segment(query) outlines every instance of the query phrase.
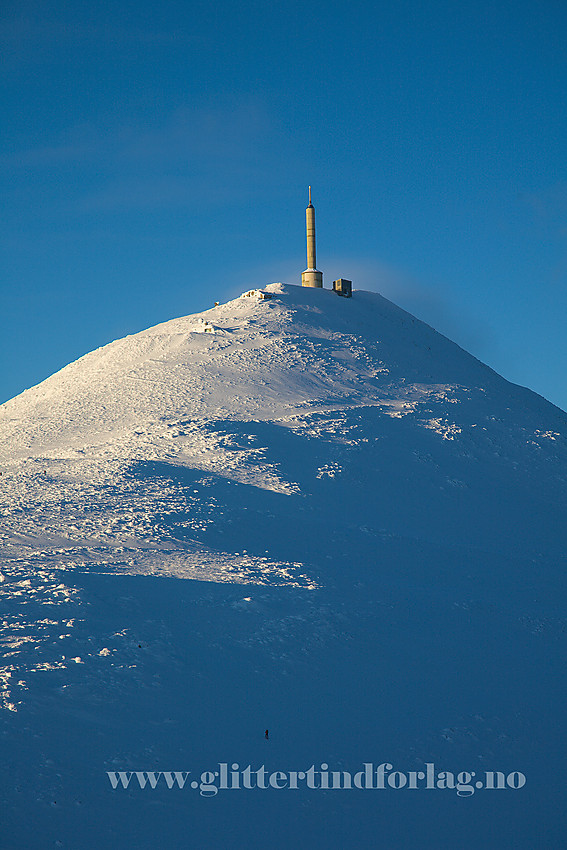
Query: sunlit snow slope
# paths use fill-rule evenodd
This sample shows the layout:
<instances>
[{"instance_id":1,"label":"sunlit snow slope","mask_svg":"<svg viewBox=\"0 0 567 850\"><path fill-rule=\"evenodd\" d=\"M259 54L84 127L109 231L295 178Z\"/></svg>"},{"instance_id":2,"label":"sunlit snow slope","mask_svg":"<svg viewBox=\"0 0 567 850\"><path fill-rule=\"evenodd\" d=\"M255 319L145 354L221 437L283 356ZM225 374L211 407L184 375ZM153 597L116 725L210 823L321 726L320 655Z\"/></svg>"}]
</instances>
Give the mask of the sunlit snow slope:
<instances>
[{"instance_id":1,"label":"sunlit snow slope","mask_svg":"<svg viewBox=\"0 0 567 850\"><path fill-rule=\"evenodd\" d=\"M375 848L378 829L391 847L504 847L533 847L540 813L547 806L551 848L562 830L547 772L556 766L566 629L564 578L566 562L567 426L565 413L527 389L512 385L443 336L377 294L357 292L348 300L327 291L273 284L198 315L175 319L93 351L0 407L2 640L6 652L0 680L8 758L17 779L6 782L6 848L158 846L165 828L169 841L185 841L189 816L195 847L348 847L355 822L358 846ZM106 769L208 769L216 761L264 762L269 757L274 769L301 769L317 759L357 770L364 761L403 761L402 770L444 759L446 769L531 770L530 784L519 792L464 801L399 795L385 800L334 792L234 795L225 801L155 792L113 792L104 783ZM267 725L273 730L268 751L261 736ZM272 835L272 819L277 818L282 834Z\"/></svg>"}]
</instances>

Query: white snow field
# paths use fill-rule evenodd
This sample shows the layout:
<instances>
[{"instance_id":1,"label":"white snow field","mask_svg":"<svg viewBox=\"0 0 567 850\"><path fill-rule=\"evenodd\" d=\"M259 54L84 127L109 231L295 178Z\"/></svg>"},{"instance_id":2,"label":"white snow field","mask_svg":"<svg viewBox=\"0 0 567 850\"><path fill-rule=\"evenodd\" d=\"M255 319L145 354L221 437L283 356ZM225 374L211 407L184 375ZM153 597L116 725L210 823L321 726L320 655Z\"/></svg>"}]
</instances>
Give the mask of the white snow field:
<instances>
[{"instance_id":1,"label":"white snow field","mask_svg":"<svg viewBox=\"0 0 567 850\"><path fill-rule=\"evenodd\" d=\"M565 734L567 415L529 390L511 384L430 327L376 294L356 290L350 300L322 290L274 283L200 314L172 320L88 354L0 407L0 630L1 850L172 848L331 848L437 848L523 850L566 847ZM311 788L290 772L364 770L364 764L389 764L383 788ZM287 788L218 788L221 777L200 777L224 765L286 773ZM161 771L191 772L183 788L169 788ZM489 771L502 788L476 788ZM454 779L470 791L451 788L451 775L469 771L475 777ZM435 769L434 787L418 777Z\"/></svg>"}]
</instances>

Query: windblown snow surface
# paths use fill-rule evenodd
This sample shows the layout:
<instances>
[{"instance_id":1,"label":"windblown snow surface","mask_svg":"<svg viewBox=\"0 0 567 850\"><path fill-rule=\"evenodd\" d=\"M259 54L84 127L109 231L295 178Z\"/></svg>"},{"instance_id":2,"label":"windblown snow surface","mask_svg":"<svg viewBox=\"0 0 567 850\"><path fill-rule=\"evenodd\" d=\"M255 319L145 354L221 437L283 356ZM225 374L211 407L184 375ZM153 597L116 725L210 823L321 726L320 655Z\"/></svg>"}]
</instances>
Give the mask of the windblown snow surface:
<instances>
[{"instance_id":1,"label":"windblown snow surface","mask_svg":"<svg viewBox=\"0 0 567 850\"><path fill-rule=\"evenodd\" d=\"M348 300L329 292L275 283L249 294L198 315L175 319L93 351L0 407L1 515L0 593L2 786L0 848L215 848L559 848L565 846L565 721L567 428L565 413L527 389L512 385L440 334L375 293L357 292ZM322 789L305 787L230 789L206 796L190 782L232 763L275 771L358 771L387 762L393 771L475 771L473 783L489 771L524 773L523 788L479 789L466 797L449 788ZM142 789L135 771L191 771L184 788L168 788L164 777ZM107 771L121 771L132 780L113 789Z\"/></svg>"}]
</instances>

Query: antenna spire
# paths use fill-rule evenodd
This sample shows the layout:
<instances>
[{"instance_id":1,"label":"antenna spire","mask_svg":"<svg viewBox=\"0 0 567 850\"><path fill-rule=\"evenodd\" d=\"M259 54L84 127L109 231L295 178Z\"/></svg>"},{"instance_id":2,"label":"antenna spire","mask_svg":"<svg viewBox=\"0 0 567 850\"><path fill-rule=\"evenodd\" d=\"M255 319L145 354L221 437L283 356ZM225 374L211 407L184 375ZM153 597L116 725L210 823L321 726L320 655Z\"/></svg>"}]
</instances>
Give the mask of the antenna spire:
<instances>
[{"instance_id":1,"label":"antenna spire","mask_svg":"<svg viewBox=\"0 0 567 850\"><path fill-rule=\"evenodd\" d=\"M309 186L309 204L310 206L312 202L311 201L311 186Z\"/></svg>"}]
</instances>

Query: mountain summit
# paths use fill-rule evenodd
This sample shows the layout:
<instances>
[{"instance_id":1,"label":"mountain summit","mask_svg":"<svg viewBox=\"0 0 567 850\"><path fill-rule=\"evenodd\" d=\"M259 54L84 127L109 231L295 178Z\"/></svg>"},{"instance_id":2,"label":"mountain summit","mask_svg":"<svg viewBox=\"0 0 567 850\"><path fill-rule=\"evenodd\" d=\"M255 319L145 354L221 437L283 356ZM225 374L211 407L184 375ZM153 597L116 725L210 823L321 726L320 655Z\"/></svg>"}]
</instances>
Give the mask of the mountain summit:
<instances>
[{"instance_id":1,"label":"mountain summit","mask_svg":"<svg viewBox=\"0 0 567 850\"><path fill-rule=\"evenodd\" d=\"M520 791L506 794L471 834L475 808L454 810L447 795L434 795L428 810L399 790L387 817L367 790L357 796L253 791L217 799L219 821L204 813L199 795L153 797L163 817L155 819L139 793L100 788L105 770L204 769L219 762L266 760L266 725L273 769L300 769L317 759L343 771L378 758L416 771L431 761L460 770L519 770L532 779L531 798L542 811L558 812L557 794L534 780L556 764L557 680L564 652L567 473L567 415L536 394L509 382L424 323L375 293L355 291L349 300L327 290L272 283L198 315L175 319L101 347L0 407L2 639L7 655L0 683L10 757L24 795L8 792L9 836L33 807L44 834L68 847L145 846L183 841L190 808L196 846L223 847L222 818L235 830L235 847L351 847L347 823L357 822L358 847L375 847L377 834L391 847L481 846L533 847L540 834ZM411 828L414 804L431 829L431 843ZM37 755L34 734L41 743L42 783L30 778Z\"/></svg>"},{"instance_id":2,"label":"mountain summit","mask_svg":"<svg viewBox=\"0 0 567 850\"><path fill-rule=\"evenodd\" d=\"M565 499L566 473L565 414L535 394L508 382L434 330L375 293L359 292L350 300L296 286L273 284L197 315L173 320L107 345L83 357L0 407L0 454L10 518L4 532L48 552L50 539L69 552L87 557L104 542L108 555L127 544L132 569L143 552L144 572L149 568L148 548L169 541L175 548L170 572L178 574L190 538L188 561L195 564L195 540L220 554L214 569L221 568L225 542L230 542L220 511L202 503L209 489L239 484L238 509L260 491L279 495L273 539L281 538L284 524L305 522L319 540L367 528L366 534L394 534L436 541L514 548L551 546ZM238 539L252 553L260 531L252 525ZM292 560L302 561L306 541L302 534ZM262 510L255 519L263 530L270 524ZM159 568L167 571L168 558L160 552ZM207 477L197 493L190 482ZM16 492L21 510L13 512Z\"/></svg>"}]
</instances>

